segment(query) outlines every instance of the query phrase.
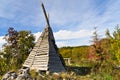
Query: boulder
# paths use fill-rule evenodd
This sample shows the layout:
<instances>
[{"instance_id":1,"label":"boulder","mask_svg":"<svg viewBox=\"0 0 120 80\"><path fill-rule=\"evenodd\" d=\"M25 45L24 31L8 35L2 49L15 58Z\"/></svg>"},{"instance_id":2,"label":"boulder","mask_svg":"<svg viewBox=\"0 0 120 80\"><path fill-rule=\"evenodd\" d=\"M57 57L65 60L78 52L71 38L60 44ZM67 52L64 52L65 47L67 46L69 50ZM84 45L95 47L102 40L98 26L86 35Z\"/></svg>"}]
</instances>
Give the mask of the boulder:
<instances>
[{"instance_id":1,"label":"boulder","mask_svg":"<svg viewBox=\"0 0 120 80\"><path fill-rule=\"evenodd\" d=\"M16 78L17 78L17 74L13 71L6 73L2 78L2 80L12 80Z\"/></svg>"},{"instance_id":2,"label":"boulder","mask_svg":"<svg viewBox=\"0 0 120 80\"><path fill-rule=\"evenodd\" d=\"M32 79L29 72L31 70L28 68L21 68L19 71L18 78L17 76L16 80L25 80L23 79L28 80L32 80Z\"/></svg>"}]
</instances>

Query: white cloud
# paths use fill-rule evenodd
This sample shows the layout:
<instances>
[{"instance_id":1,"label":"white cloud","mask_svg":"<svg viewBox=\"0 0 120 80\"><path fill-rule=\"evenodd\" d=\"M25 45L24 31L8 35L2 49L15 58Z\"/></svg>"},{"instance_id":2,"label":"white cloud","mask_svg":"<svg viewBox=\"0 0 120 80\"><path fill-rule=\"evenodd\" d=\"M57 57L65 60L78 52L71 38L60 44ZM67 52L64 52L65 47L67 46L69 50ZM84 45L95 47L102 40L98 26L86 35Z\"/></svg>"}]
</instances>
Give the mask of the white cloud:
<instances>
[{"instance_id":1,"label":"white cloud","mask_svg":"<svg viewBox=\"0 0 120 80\"><path fill-rule=\"evenodd\" d=\"M42 32L36 32L38 33L33 33L35 37L35 41L37 41Z\"/></svg>"},{"instance_id":2,"label":"white cloud","mask_svg":"<svg viewBox=\"0 0 120 80\"><path fill-rule=\"evenodd\" d=\"M101 28L104 29L109 27L109 25L112 26L116 24L119 24L120 11L119 8L120 1L118 0L114 1L112 0L106 1L108 0L103 1L95 0L74 0L76 1L72 0L70 1L68 0L45 0L43 1L44 3L47 11L50 15L50 21L52 25L59 25L54 27L60 28L58 29L62 28L62 29L66 27L66 29L74 29L74 25L70 27L71 26L64 26L67 25L75 24L80 25L76 27L76 30L82 28L89 28L95 26L93 25L102 26ZM39 26L46 22L45 21L44 17L40 4L39 0L16 0L18 1L12 0L0 0L0 16L3 17L11 19L13 23L19 23L23 25L25 24L26 25L29 27L30 26ZM4 24L8 24L6 23L1 23ZM67 2L67 6L66 4ZM32 31L34 31L33 29ZM61 25L63 26L60 26Z\"/></svg>"},{"instance_id":3,"label":"white cloud","mask_svg":"<svg viewBox=\"0 0 120 80\"><path fill-rule=\"evenodd\" d=\"M65 27L63 28L71 30L74 29L90 29L94 27L95 26L99 26L100 31L101 30L104 30L108 28L113 29L114 25L119 24L120 22L120 17L119 13L120 15L120 9L119 11L120 5L119 7L120 2L119 0L113 1L115 0L104 1L96 0L98 1L94 0L85 0L79 1L81 0L71 1L66 2L68 1L66 0L67 1L57 0L59 1L53 0L49 0L51 1L45 0L48 7L47 7L50 13L50 19L52 24L61 25L60 28ZM77 24L77 26L75 25L74 27L74 25L70 27L71 26L63 26L66 25L70 25L73 24ZM48 5L51 4L53 5ZM66 4L67 2L67 6ZM77 28L74 28L75 27Z\"/></svg>"},{"instance_id":4,"label":"white cloud","mask_svg":"<svg viewBox=\"0 0 120 80\"><path fill-rule=\"evenodd\" d=\"M56 40L67 40L78 39L87 37L91 36L93 31L87 30L71 31L67 30L59 30L58 32L54 32L54 36ZM36 38L36 41L38 39L41 34L41 32L36 32L38 33L34 33L34 34Z\"/></svg>"},{"instance_id":5,"label":"white cloud","mask_svg":"<svg viewBox=\"0 0 120 80\"><path fill-rule=\"evenodd\" d=\"M79 40L82 40L84 38L89 38L92 34L93 31L87 30L71 31L65 30L61 30L57 32L54 32L54 36L56 41L56 45L57 43L58 47L69 46L79 46L80 44L82 45L84 45L85 44L85 45L88 44L88 41L86 40L82 41ZM34 34L36 38L36 42L39 37L41 33L42 32L36 32L38 33L34 33ZM75 40L75 43L74 44L70 42L72 42L72 40ZM81 43L79 42L84 42L84 43L81 44ZM86 41L86 44L85 43L85 42L83 41Z\"/></svg>"},{"instance_id":6,"label":"white cloud","mask_svg":"<svg viewBox=\"0 0 120 80\"><path fill-rule=\"evenodd\" d=\"M85 37L87 37L91 35L91 29L93 29L93 27L97 26L99 27L99 31L105 31L106 27L107 28L112 30L114 26L115 25L120 23L120 12L119 7L120 9L119 3L120 5L120 0L107 0L103 1L97 0L70 0L72 1L66 0L46 0L42 1L44 2L47 12L50 13L50 22L53 28L54 27L56 30L60 30L57 32L54 32L55 38L57 41L57 44L62 45L69 45L66 41L62 41L64 40L68 40L79 39L86 38L86 40L89 40ZM16 0L18 1L12 0L0 0L0 17L3 17L8 19L12 19L13 24L11 23L13 25L17 23L18 23L21 25L28 25L25 27L29 27L29 30L33 31L31 32L36 32L38 28L32 29L28 26L38 26L44 23L45 23L44 14L43 16L42 10L40 6L39 0ZM36 36L37 40L39 35L42 33L40 32L36 33L34 33ZM1 21L0 25L1 24L5 24L7 27L9 23ZM102 36L104 32L101 32L102 34ZM1 42L0 42L1 45L3 43ZM61 40L61 42L57 40ZM76 42L75 42L76 44L78 43ZM59 29L64 29L62 30Z\"/></svg>"},{"instance_id":7,"label":"white cloud","mask_svg":"<svg viewBox=\"0 0 120 80\"><path fill-rule=\"evenodd\" d=\"M4 41L3 36L0 36L0 51L2 47L2 46L5 42L5 39Z\"/></svg>"},{"instance_id":8,"label":"white cloud","mask_svg":"<svg viewBox=\"0 0 120 80\"><path fill-rule=\"evenodd\" d=\"M87 38L91 36L92 35L92 31L86 30L72 31L65 30L61 30L57 32L54 32L55 39L58 46L58 47L69 46L76 46L74 45L78 46L80 43L78 42L84 42L79 40L83 40L81 39L83 38ZM5 43L5 39L4 41L3 36L1 36L0 39L0 48L3 46L1 45ZM41 32L36 32L38 33L33 33L36 38L35 42L36 40L37 42L37 40L41 34ZM75 43L74 44L70 42L72 42L72 40L77 40L79 41L75 41Z\"/></svg>"},{"instance_id":9,"label":"white cloud","mask_svg":"<svg viewBox=\"0 0 120 80\"><path fill-rule=\"evenodd\" d=\"M61 30L59 31L54 33L56 40L65 40L76 39L80 39L81 38L90 36L92 33L92 31L86 30L72 31L65 30Z\"/></svg>"},{"instance_id":10,"label":"white cloud","mask_svg":"<svg viewBox=\"0 0 120 80\"><path fill-rule=\"evenodd\" d=\"M16 24L20 24L30 26L34 26L32 25L36 26L40 26L40 25L42 21L41 19L40 19L42 15L41 16L40 9L40 5L39 0L16 0L18 1L12 0L0 0L0 17L1 17L8 20L12 20L12 23ZM2 23L5 24L7 23Z\"/></svg>"},{"instance_id":11,"label":"white cloud","mask_svg":"<svg viewBox=\"0 0 120 80\"><path fill-rule=\"evenodd\" d=\"M56 43L58 47L64 47L62 46L66 47L64 46L70 46L68 44L63 41L57 41Z\"/></svg>"}]
</instances>

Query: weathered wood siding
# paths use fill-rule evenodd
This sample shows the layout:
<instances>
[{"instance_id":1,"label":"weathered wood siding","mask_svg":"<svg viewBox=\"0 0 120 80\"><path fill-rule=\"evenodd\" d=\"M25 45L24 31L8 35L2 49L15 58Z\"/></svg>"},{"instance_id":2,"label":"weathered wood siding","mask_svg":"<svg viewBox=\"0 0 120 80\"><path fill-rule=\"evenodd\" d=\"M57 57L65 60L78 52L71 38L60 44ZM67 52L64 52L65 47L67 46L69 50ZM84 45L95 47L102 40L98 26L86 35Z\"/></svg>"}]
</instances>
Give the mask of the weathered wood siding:
<instances>
[{"instance_id":1,"label":"weathered wood siding","mask_svg":"<svg viewBox=\"0 0 120 80\"><path fill-rule=\"evenodd\" d=\"M25 67L29 67L30 69L43 70L53 72L58 72L65 71L65 65L63 64L63 60L61 60L61 58L58 52L57 47L55 43L55 41L52 30L51 28L47 26L44 30L43 32L39 38L36 44L31 52L23 65Z\"/></svg>"}]
</instances>

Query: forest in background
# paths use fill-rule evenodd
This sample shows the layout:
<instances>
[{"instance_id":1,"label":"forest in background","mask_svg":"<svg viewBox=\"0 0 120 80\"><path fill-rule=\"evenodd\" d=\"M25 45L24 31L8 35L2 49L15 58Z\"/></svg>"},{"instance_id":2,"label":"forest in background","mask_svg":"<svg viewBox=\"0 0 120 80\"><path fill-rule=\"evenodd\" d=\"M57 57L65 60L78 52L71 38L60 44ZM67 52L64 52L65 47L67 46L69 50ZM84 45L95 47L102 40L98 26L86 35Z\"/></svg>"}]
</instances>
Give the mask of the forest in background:
<instances>
[{"instance_id":1,"label":"forest in background","mask_svg":"<svg viewBox=\"0 0 120 80\"><path fill-rule=\"evenodd\" d=\"M99 36L97 28L94 28L95 30L91 39L92 43L90 46L85 46L69 47L65 47L59 48L59 51L61 55L65 58L69 58L70 60L70 64L67 64L68 68L70 66L85 67L89 67L91 68L91 72L90 77L100 80L103 78L102 80L114 80L118 80L120 75L119 70L120 72L120 28L117 24L114 31L111 35L108 29L106 31L105 37L101 39ZM4 46L4 50L0 52L0 76L4 75L7 72L12 70L16 71L21 68L23 63L27 57L34 46L35 37L33 35L30 31L17 31L13 29L15 28L9 28L7 33L4 38L5 39L7 43L2 46Z\"/></svg>"}]
</instances>

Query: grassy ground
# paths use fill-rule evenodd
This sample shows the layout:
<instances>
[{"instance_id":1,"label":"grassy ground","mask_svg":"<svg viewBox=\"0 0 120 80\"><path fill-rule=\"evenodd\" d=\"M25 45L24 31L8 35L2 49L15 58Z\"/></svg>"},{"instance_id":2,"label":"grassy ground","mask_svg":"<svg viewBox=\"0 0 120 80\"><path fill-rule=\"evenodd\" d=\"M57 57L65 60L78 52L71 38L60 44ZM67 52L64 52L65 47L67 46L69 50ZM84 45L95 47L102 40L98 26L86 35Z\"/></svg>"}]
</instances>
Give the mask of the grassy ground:
<instances>
[{"instance_id":1,"label":"grassy ground","mask_svg":"<svg viewBox=\"0 0 120 80\"><path fill-rule=\"evenodd\" d=\"M31 71L30 73L32 78L38 80L119 80L120 76L120 69L115 69L111 72L113 73L101 72L99 72L95 73L92 69L91 67L83 67L73 66L69 66L67 67L68 71L67 72L63 72L59 74L48 74L50 75L46 74L43 74L41 75L35 72L36 71Z\"/></svg>"},{"instance_id":2,"label":"grassy ground","mask_svg":"<svg viewBox=\"0 0 120 80\"><path fill-rule=\"evenodd\" d=\"M99 68L99 70L95 71L94 68L89 66L85 67L82 65L83 66L76 65L78 66L72 65L71 66L67 66L67 71L65 72L63 72L59 74L50 74L52 73L48 74L44 74L44 73L41 75L34 71L35 70L30 71L30 74L33 79L40 80L119 80L120 76L120 69L118 68L111 68L109 69L108 65L107 67L105 66Z\"/></svg>"}]
</instances>

